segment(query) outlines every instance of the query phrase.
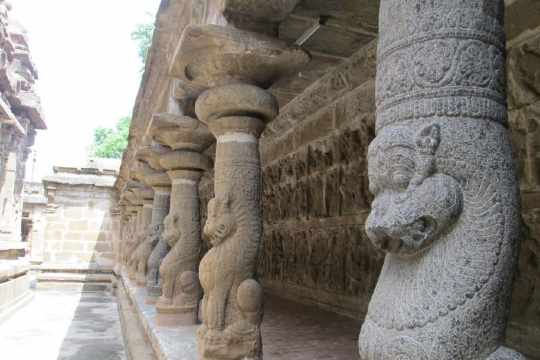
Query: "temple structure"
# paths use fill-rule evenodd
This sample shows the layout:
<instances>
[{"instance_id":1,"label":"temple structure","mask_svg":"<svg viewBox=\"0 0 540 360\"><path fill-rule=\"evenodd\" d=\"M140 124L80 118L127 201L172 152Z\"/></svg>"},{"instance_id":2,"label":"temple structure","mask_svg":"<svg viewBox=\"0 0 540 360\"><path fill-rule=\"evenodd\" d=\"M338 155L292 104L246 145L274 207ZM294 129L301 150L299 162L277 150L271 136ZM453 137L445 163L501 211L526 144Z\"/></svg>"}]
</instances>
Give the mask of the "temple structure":
<instances>
[{"instance_id":1,"label":"temple structure","mask_svg":"<svg viewBox=\"0 0 540 360\"><path fill-rule=\"evenodd\" d=\"M74 186L65 177L90 175L87 169L58 169L56 176L47 180L45 194L29 186L30 209L54 208L83 201L80 191L95 193L106 221L105 235L85 246L62 231L59 251L43 246L42 256L53 259L76 255L107 263L105 272L91 276L110 275L121 309L127 353L134 359L252 360L273 359L451 360L540 359L540 28L540 5L534 0L161 0L155 31L135 105L129 140L118 174L94 169L93 183ZM0 76L2 120L1 201L9 216L0 219L0 235L18 245L17 180L32 133L44 127L32 89L35 72L28 59L24 38L7 19L8 7L0 0L4 42ZM46 216L85 228L86 207L68 219L55 218L64 208ZM6 279L23 279L24 263ZM84 246L83 251L60 251L72 246ZM25 220L22 233L27 236L29 222ZM108 185L97 186L106 176Z\"/></svg>"},{"instance_id":2,"label":"temple structure","mask_svg":"<svg viewBox=\"0 0 540 360\"><path fill-rule=\"evenodd\" d=\"M274 352L273 322L274 310L263 312L279 299L357 320L361 346L339 359L416 359L511 359L540 357L539 279L540 233L539 133L540 111L540 7L529 0L343 1L251 1L171 0L162 2L156 21L156 30L135 108L129 145L116 183L123 215L123 264L118 275L137 308L156 352L169 359L175 351L194 359L294 358ZM149 146L161 148L145 166L151 171L170 174L170 213L164 221L162 259L157 285L147 291L129 279L130 259L138 244L159 244L161 240L143 232L140 189L156 187L139 175L140 152ZM174 351L168 347L170 340L156 329L162 326L180 332ZM162 291L155 307L137 301Z\"/></svg>"}]
</instances>

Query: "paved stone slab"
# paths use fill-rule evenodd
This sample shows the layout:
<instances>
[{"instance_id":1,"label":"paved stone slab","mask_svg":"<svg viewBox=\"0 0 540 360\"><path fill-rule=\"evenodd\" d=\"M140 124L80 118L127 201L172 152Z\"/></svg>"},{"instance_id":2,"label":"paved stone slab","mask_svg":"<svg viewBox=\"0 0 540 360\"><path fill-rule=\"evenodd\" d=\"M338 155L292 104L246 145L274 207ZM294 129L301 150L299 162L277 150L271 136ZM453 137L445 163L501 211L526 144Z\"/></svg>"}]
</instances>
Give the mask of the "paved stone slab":
<instances>
[{"instance_id":1,"label":"paved stone slab","mask_svg":"<svg viewBox=\"0 0 540 360\"><path fill-rule=\"evenodd\" d=\"M120 330L118 310L115 299L111 295L102 292L90 293L82 293L70 291L38 291L33 301L5 322L0 325L0 345L4 357L11 359L70 360L125 360L124 347Z\"/></svg>"}]
</instances>

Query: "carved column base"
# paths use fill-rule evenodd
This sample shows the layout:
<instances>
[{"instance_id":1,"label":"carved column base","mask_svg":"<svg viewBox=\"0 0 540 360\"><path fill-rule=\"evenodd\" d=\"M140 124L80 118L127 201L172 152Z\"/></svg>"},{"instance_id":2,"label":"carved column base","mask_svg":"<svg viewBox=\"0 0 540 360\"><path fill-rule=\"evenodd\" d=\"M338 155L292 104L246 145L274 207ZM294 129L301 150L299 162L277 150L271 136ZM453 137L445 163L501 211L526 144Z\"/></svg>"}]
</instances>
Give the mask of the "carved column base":
<instances>
[{"instance_id":1,"label":"carved column base","mask_svg":"<svg viewBox=\"0 0 540 360\"><path fill-rule=\"evenodd\" d=\"M258 329L245 333L206 331L205 333L202 327L198 332L198 350L201 360L237 359L240 360L258 360L262 359L262 354L259 354L257 349L262 348L260 333ZM250 330L248 329L238 328L239 331Z\"/></svg>"},{"instance_id":2,"label":"carved column base","mask_svg":"<svg viewBox=\"0 0 540 360\"><path fill-rule=\"evenodd\" d=\"M198 323L199 301L202 296L202 290L199 282L197 273L189 271L185 271L180 275L176 281L175 288L177 292L172 300L163 296L159 298L156 304L157 315L156 316L156 323L163 326L192 325Z\"/></svg>"}]
</instances>

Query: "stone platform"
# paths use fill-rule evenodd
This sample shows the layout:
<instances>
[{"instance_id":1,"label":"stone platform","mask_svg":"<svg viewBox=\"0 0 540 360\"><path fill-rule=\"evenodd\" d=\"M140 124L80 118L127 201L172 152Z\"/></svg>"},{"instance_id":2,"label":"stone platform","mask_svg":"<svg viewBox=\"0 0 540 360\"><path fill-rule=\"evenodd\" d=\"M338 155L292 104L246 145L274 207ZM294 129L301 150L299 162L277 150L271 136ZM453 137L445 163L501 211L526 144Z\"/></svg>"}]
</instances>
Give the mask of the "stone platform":
<instances>
[{"instance_id":1,"label":"stone platform","mask_svg":"<svg viewBox=\"0 0 540 360\"><path fill-rule=\"evenodd\" d=\"M156 312L155 305L145 304L146 294L146 288L137 287L125 276L121 276L119 279L118 287L122 286L134 308L140 323L145 332L158 360L197 360L196 337L197 326L184 326L172 328L157 326L155 320Z\"/></svg>"},{"instance_id":2,"label":"stone platform","mask_svg":"<svg viewBox=\"0 0 540 360\"><path fill-rule=\"evenodd\" d=\"M266 295L265 314L262 328L264 347L264 359L272 360L357 360L357 340L359 325L357 321L319 309L279 298L271 295ZM134 308L138 319L154 351L156 357L160 360L197 360L196 345L196 332L197 326L184 326L175 328L157 327L155 319L156 311L154 305L145 304L146 291L144 288L136 287L126 276L119 278L118 287L122 287Z\"/></svg>"},{"instance_id":3,"label":"stone platform","mask_svg":"<svg viewBox=\"0 0 540 360\"><path fill-rule=\"evenodd\" d=\"M18 309L32 298L32 294L30 290L30 280L29 271L30 267L28 262L24 260L0 260L0 322L1 322L11 315Z\"/></svg>"}]
</instances>

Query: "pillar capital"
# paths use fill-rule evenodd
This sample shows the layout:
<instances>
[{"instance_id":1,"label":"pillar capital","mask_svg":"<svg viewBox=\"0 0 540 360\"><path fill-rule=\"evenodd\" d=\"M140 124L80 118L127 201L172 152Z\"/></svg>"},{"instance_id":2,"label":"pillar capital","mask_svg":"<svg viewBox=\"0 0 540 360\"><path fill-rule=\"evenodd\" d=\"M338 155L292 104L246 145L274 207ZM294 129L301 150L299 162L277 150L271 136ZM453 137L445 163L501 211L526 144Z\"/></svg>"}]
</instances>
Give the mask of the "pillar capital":
<instances>
[{"instance_id":1,"label":"pillar capital","mask_svg":"<svg viewBox=\"0 0 540 360\"><path fill-rule=\"evenodd\" d=\"M161 191L166 191L168 187L170 192L171 183L165 169L159 171L154 169L149 165L141 161L138 161L135 168L134 173L137 178L138 178L148 186L151 187L154 192Z\"/></svg>"},{"instance_id":2,"label":"pillar capital","mask_svg":"<svg viewBox=\"0 0 540 360\"><path fill-rule=\"evenodd\" d=\"M307 63L311 57L301 48L291 48L284 42L271 37L234 28L214 25L190 25L184 31L183 38L173 57L170 67L170 75L190 83L209 88L221 85L240 82L253 84L264 88L268 87L280 77Z\"/></svg>"},{"instance_id":3,"label":"pillar capital","mask_svg":"<svg viewBox=\"0 0 540 360\"><path fill-rule=\"evenodd\" d=\"M212 168L212 160L206 155L197 152L177 150L169 153L162 157L161 164L166 170L173 184L176 180L190 178L194 176L200 178L203 172Z\"/></svg>"},{"instance_id":4,"label":"pillar capital","mask_svg":"<svg viewBox=\"0 0 540 360\"><path fill-rule=\"evenodd\" d=\"M160 144L153 142L149 139L146 141L150 143L145 144L138 149L136 153L136 159L143 162L147 163L151 168L157 171L163 171L163 168L159 165L160 156L161 156L171 150Z\"/></svg>"},{"instance_id":5,"label":"pillar capital","mask_svg":"<svg viewBox=\"0 0 540 360\"><path fill-rule=\"evenodd\" d=\"M214 138L206 126L195 118L188 116L171 113L161 113L153 115L152 124L150 131L152 138L159 143L167 146L174 150L189 150L197 152L203 152L214 140Z\"/></svg>"},{"instance_id":6,"label":"pillar capital","mask_svg":"<svg viewBox=\"0 0 540 360\"><path fill-rule=\"evenodd\" d=\"M213 134L217 137L229 133L229 134L240 133L251 134L257 137L261 134L264 129L266 123L276 117L279 111L279 106L277 101L273 95L267 91L253 85L237 83L216 87L205 91L198 99L196 103L196 111L197 115L202 122L207 123Z\"/></svg>"}]
</instances>

